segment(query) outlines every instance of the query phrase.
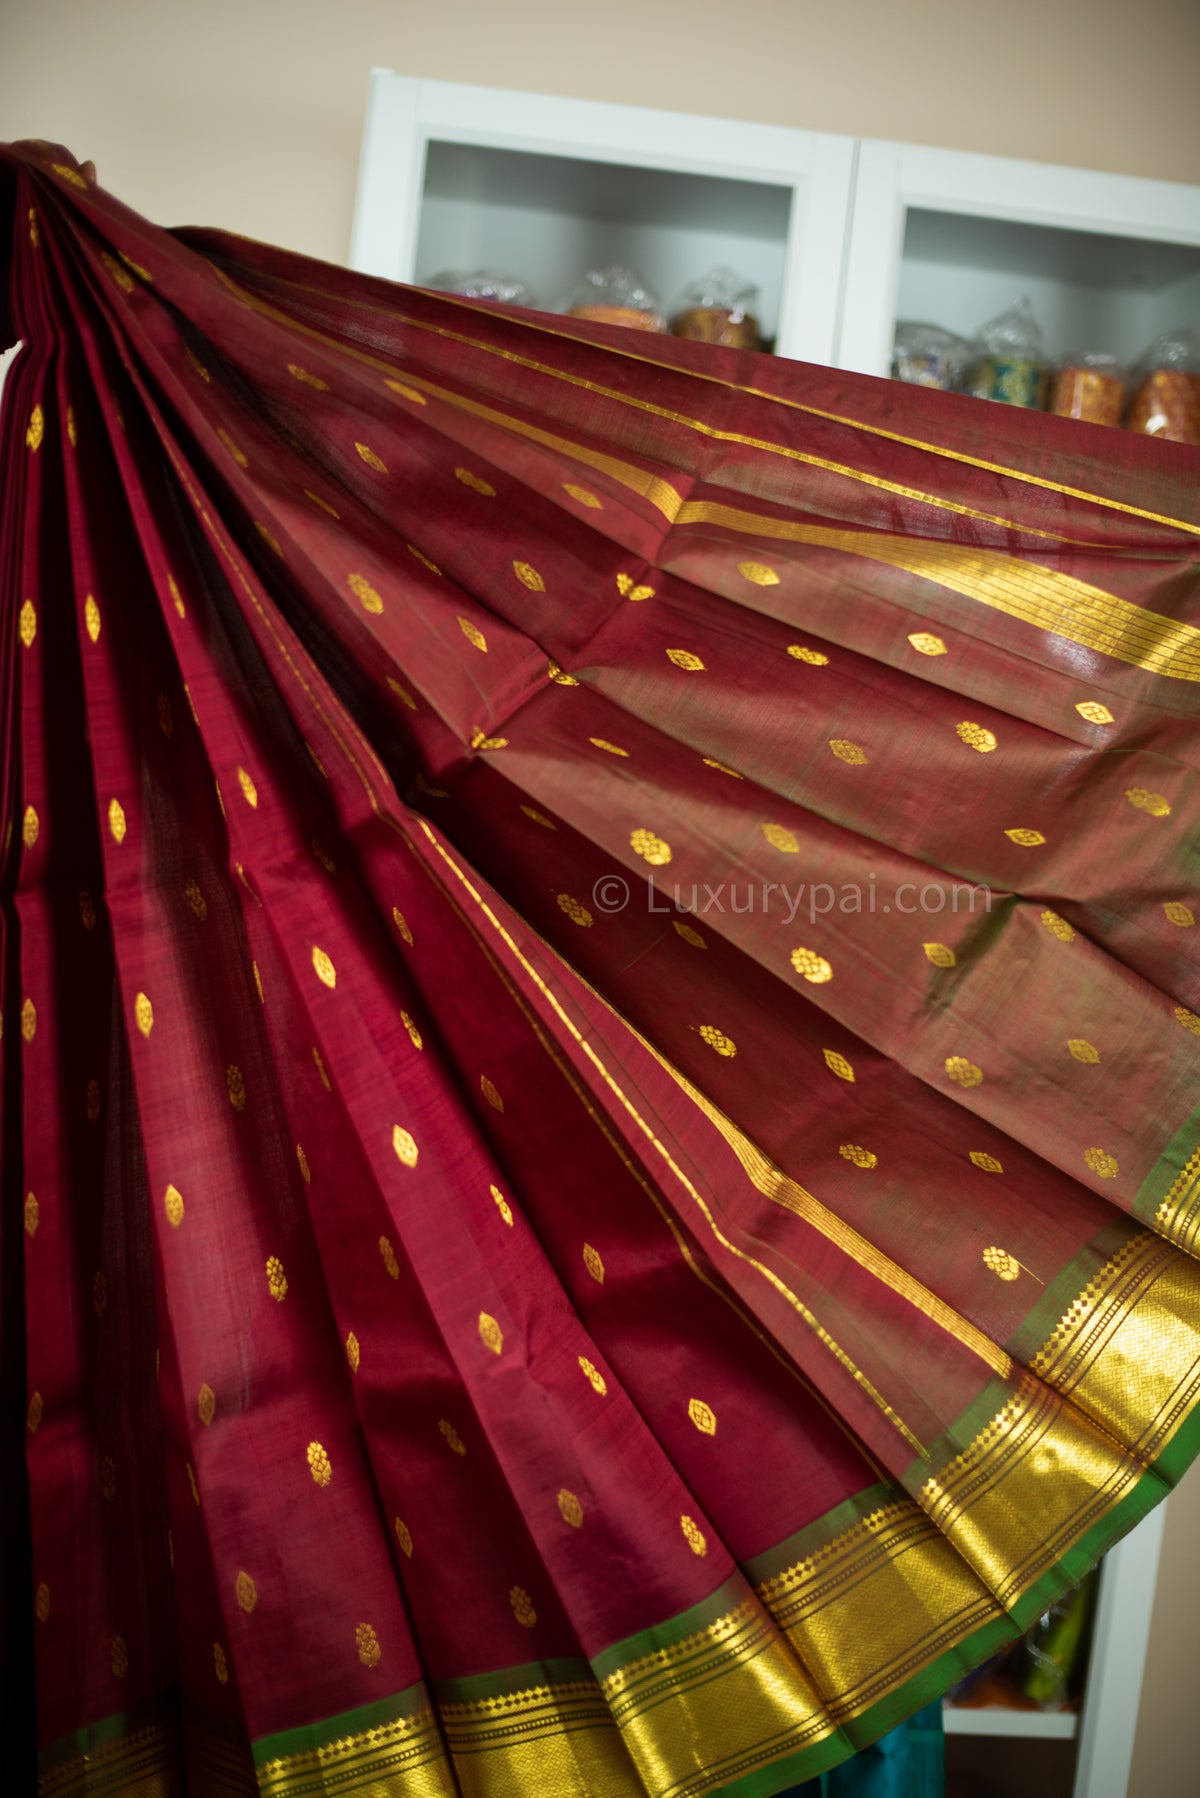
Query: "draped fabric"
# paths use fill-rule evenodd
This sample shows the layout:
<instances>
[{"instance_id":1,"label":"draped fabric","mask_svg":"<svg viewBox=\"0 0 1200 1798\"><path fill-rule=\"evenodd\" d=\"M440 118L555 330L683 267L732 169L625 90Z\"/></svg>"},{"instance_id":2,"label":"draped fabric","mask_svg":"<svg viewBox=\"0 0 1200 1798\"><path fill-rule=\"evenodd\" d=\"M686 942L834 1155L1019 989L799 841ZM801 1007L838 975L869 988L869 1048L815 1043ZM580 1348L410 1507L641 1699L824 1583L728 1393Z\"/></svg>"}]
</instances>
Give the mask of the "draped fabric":
<instances>
[{"instance_id":1,"label":"draped fabric","mask_svg":"<svg viewBox=\"0 0 1200 1798\"><path fill-rule=\"evenodd\" d=\"M1200 1367L1197 681L1198 455L1174 445L825 370L405 290L214 232L158 230L119 205L60 147L21 144L0 162L11 256L0 343L22 342L4 387L0 671L3 718L3 1231L7 1753L35 1755L43 1793L700 1796L769 1794L821 1776L929 1702L1016 1635L1168 1490L1197 1449Z\"/></svg>"}]
</instances>

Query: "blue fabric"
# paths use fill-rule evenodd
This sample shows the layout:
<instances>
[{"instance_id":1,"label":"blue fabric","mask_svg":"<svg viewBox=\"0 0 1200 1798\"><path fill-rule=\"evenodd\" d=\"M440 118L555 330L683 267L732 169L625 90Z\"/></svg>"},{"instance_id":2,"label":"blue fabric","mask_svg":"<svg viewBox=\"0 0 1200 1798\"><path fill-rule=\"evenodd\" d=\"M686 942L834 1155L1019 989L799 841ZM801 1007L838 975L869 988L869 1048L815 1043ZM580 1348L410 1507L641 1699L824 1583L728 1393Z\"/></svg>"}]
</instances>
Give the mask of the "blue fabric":
<instances>
[{"instance_id":1,"label":"blue fabric","mask_svg":"<svg viewBox=\"0 0 1200 1798\"><path fill-rule=\"evenodd\" d=\"M912 1718L831 1771L780 1794L780 1798L944 1798L944 1745L941 1701L919 1710Z\"/></svg>"}]
</instances>

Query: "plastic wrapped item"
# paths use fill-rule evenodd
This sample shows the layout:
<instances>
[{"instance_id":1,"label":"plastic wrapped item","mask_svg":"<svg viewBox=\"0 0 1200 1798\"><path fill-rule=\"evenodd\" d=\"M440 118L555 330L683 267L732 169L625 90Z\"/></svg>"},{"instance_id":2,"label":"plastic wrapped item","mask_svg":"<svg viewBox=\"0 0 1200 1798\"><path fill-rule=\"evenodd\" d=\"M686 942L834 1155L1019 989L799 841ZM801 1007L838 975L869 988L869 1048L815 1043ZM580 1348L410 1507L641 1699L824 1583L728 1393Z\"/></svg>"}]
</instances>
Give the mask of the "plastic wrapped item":
<instances>
[{"instance_id":1,"label":"plastic wrapped item","mask_svg":"<svg viewBox=\"0 0 1200 1798\"><path fill-rule=\"evenodd\" d=\"M1200 338L1190 329L1181 329L1157 338L1139 361L1133 377L1134 389L1126 421L1128 430L1190 444L1200 444Z\"/></svg>"},{"instance_id":2,"label":"plastic wrapped item","mask_svg":"<svg viewBox=\"0 0 1200 1798\"><path fill-rule=\"evenodd\" d=\"M1093 1569L1082 1582L1050 1607L1026 1633L1009 1666L1017 1691L1042 1710L1062 1710L1077 1697L1082 1683L1098 1584L1098 1569Z\"/></svg>"},{"instance_id":3,"label":"plastic wrapped item","mask_svg":"<svg viewBox=\"0 0 1200 1798\"><path fill-rule=\"evenodd\" d=\"M1029 300L1023 298L983 326L976 339L977 356L968 389L977 397L1032 408L1039 406L1042 381L1042 341L1041 332Z\"/></svg>"},{"instance_id":4,"label":"plastic wrapped item","mask_svg":"<svg viewBox=\"0 0 1200 1798\"><path fill-rule=\"evenodd\" d=\"M759 293L756 287L727 266L717 266L699 279L688 284L676 304L670 327L675 336L741 349L758 349L761 343L757 313Z\"/></svg>"},{"instance_id":5,"label":"plastic wrapped item","mask_svg":"<svg viewBox=\"0 0 1200 1798\"><path fill-rule=\"evenodd\" d=\"M966 339L932 324L915 321L899 321L896 327L892 365L892 377L905 382L946 391L959 391L974 353L973 347Z\"/></svg>"},{"instance_id":6,"label":"plastic wrapped item","mask_svg":"<svg viewBox=\"0 0 1200 1798\"><path fill-rule=\"evenodd\" d=\"M483 299L524 307L534 307L536 302L529 288L515 276L494 270L481 269L472 271L450 270L441 272L428 283L433 289L465 297Z\"/></svg>"},{"instance_id":7,"label":"plastic wrapped item","mask_svg":"<svg viewBox=\"0 0 1200 1798\"><path fill-rule=\"evenodd\" d=\"M1086 353L1060 358L1051 371L1047 404L1048 412L1083 421L1112 426L1120 425L1125 395L1125 373L1117 360L1110 355Z\"/></svg>"},{"instance_id":8,"label":"plastic wrapped item","mask_svg":"<svg viewBox=\"0 0 1200 1798\"><path fill-rule=\"evenodd\" d=\"M570 316L602 323L613 324L657 332L665 332L666 324L658 301L635 273L622 265L612 265L604 268L589 270L571 294L565 309Z\"/></svg>"}]
</instances>

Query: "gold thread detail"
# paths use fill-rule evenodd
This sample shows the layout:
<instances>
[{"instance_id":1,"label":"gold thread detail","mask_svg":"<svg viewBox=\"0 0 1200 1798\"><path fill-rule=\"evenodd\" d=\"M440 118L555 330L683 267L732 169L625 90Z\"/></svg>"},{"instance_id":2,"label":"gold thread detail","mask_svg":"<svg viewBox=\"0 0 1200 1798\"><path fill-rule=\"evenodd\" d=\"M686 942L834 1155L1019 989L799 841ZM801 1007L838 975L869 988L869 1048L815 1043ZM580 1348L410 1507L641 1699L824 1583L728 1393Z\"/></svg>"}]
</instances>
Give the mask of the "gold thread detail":
<instances>
[{"instance_id":1,"label":"gold thread detail","mask_svg":"<svg viewBox=\"0 0 1200 1798\"><path fill-rule=\"evenodd\" d=\"M1142 810L1155 817L1163 817L1169 815L1172 809L1168 800L1163 795L1138 787L1127 789L1124 795L1129 804L1136 809Z\"/></svg>"},{"instance_id":2,"label":"gold thread detail","mask_svg":"<svg viewBox=\"0 0 1200 1798\"><path fill-rule=\"evenodd\" d=\"M688 1405L688 1416L693 1425L702 1435L715 1436L717 1429L717 1419L715 1413L707 1403L697 1398L691 1398Z\"/></svg>"},{"instance_id":3,"label":"gold thread detail","mask_svg":"<svg viewBox=\"0 0 1200 1798\"><path fill-rule=\"evenodd\" d=\"M456 1429L448 1420L443 1418L438 1421L437 1428L453 1454L459 1457L464 1457L466 1453L465 1445Z\"/></svg>"},{"instance_id":4,"label":"gold thread detail","mask_svg":"<svg viewBox=\"0 0 1200 1798\"><path fill-rule=\"evenodd\" d=\"M653 866L664 866L672 860L672 852L670 846L665 840L646 829L635 829L630 836L630 845L636 853Z\"/></svg>"},{"instance_id":5,"label":"gold thread detail","mask_svg":"<svg viewBox=\"0 0 1200 1798\"><path fill-rule=\"evenodd\" d=\"M594 922L592 914L583 904L567 893L561 893L556 896L556 900L559 907L572 922L581 927L590 927Z\"/></svg>"},{"instance_id":6,"label":"gold thread detail","mask_svg":"<svg viewBox=\"0 0 1200 1798\"><path fill-rule=\"evenodd\" d=\"M830 962L814 951L801 945L793 950L790 957L792 967L807 982L813 984L825 984L832 980L833 972Z\"/></svg>"},{"instance_id":7,"label":"gold thread detail","mask_svg":"<svg viewBox=\"0 0 1200 1798\"><path fill-rule=\"evenodd\" d=\"M347 586L368 613L378 615L384 611L384 603L379 593L361 573L351 573L347 578Z\"/></svg>"},{"instance_id":8,"label":"gold thread detail","mask_svg":"<svg viewBox=\"0 0 1200 1798\"><path fill-rule=\"evenodd\" d=\"M772 566L756 561L744 561L737 564L738 572L746 579L759 586L770 586L779 584L779 575Z\"/></svg>"},{"instance_id":9,"label":"gold thread detail","mask_svg":"<svg viewBox=\"0 0 1200 1798\"><path fill-rule=\"evenodd\" d=\"M581 1356L578 1360L579 1367L597 1395L603 1397L607 1396L607 1383L604 1377L589 1359Z\"/></svg>"},{"instance_id":10,"label":"gold thread detail","mask_svg":"<svg viewBox=\"0 0 1200 1798\"><path fill-rule=\"evenodd\" d=\"M969 1159L979 1170L990 1173L1003 1173L1003 1167L1000 1161L985 1151L970 1151Z\"/></svg>"},{"instance_id":11,"label":"gold thread detail","mask_svg":"<svg viewBox=\"0 0 1200 1798\"><path fill-rule=\"evenodd\" d=\"M964 744L980 753L990 753L997 748L997 738L992 731L974 722L964 721L956 725L956 733Z\"/></svg>"},{"instance_id":12,"label":"gold thread detail","mask_svg":"<svg viewBox=\"0 0 1200 1798\"><path fill-rule=\"evenodd\" d=\"M685 1539L692 1552L701 1558L707 1554L707 1540L703 1533L692 1518L684 1513L680 1518L680 1526Z\"/></svg>"}]
</instances>

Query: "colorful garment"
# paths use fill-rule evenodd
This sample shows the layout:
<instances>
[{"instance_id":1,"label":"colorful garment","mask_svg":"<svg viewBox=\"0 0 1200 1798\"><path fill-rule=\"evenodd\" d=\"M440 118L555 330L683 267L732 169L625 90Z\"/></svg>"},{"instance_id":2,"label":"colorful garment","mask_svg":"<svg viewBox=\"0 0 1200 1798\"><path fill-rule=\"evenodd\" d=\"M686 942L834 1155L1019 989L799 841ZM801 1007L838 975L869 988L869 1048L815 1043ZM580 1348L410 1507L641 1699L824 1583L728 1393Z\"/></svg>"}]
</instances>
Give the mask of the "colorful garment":
<instances>
[{"instance_id":1,"label":"colorful garment","mask_svg":"<svg viewBox=\"0 0 1200 1798\"><path fill-rule=\"evenodd\" d=\"M945 1787L943 1757L944 1737L940 1702L927 1706L863 1751L781 1798L942 1798Z\"/></svg>"},{"instance_id":2,"label":"colorful garment","mask_svg":"<svg viewBox=\"0 0 1200 1798\"><path fill-rule=\"evenodd\" d=\"M158 230L118 205L60 147L24 144L0 159L13 251L0 342L23 342L4 389L0 583L5 837L0 910L5 1191L0 1256L7 1448L3 1506L7 1753L36 1755L43 1793L109 1792L756 1798L826 1774L1012 1640L1170 1488L1197 1449L1200 1349L1196 755L1198 455L1176 446L816 368L404 290L219 233Z\"/></svg>"}]
</instances>

